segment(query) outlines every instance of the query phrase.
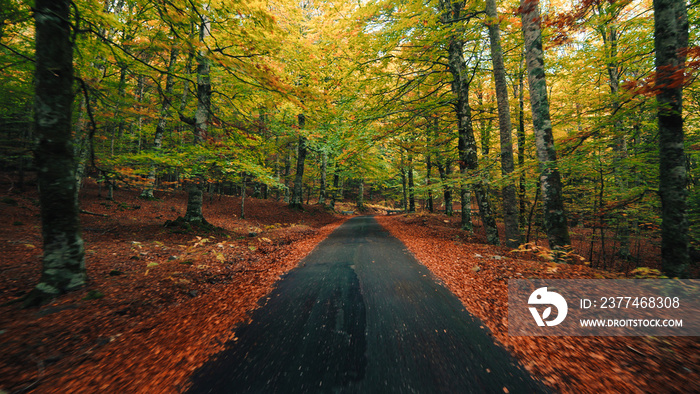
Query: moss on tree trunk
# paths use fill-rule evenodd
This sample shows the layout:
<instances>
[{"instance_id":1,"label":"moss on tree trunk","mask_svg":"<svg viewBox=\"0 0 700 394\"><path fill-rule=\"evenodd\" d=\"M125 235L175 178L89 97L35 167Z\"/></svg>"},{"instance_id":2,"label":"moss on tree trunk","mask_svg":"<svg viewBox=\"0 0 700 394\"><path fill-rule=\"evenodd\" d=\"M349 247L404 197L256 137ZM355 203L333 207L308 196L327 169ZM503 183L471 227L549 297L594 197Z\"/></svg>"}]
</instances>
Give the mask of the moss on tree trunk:
<instances>
[{"instance_id":1,"label":"moss on tree trunk","mask_svg":"<svg viewBox=\"0 0 700 394\"><path fill-rule=\"evenodd\" d=\"M35 154L41 205L42 231L44 245L41 280L25 300L25 306L40 305L63 293L84 287L87 279L84 257L84 247L80 229L75 163L71 127L73 96L73 76L70 13L70 1L46 0L37 0L35 4L36 42L35 128L38 136L38 144Z\"/></svg>"},{"instance_id":2,"label":"moss on tree trunk","mask_svg":"<svg viewBox=\"0 0 700 394\"><path fill-rule=\"evenodd\" d=\"M539 178L543 204L544 224L550 246L554 251L570 246L570 241L566 215L563 203L561 178L557 164L557 157L552 130L544 67L544 58L541 33L538 0L521 0L521 10L522 28L524 36L528 77L533 123L540 174Z\"/></svg>"}]
</instances>

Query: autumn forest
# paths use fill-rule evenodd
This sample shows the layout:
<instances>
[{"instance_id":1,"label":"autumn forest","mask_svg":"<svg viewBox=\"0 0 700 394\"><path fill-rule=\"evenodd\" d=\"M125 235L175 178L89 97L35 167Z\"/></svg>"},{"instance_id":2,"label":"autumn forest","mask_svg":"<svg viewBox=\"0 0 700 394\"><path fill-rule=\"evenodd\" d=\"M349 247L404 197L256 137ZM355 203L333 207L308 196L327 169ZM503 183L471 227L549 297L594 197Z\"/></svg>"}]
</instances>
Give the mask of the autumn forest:
<instances>
[{"instance_id":1,"label":"autumn forest","mask_svg":"<svg viewBox=\"0 0 700 394\"><path fill-rule=\"evenodd\" d=\"M33 321L26 309L51 304L57 313L82 314L69 303L133 290L146 299L167 282L167 295L149 305L117 300L106 309L127 317L138 304L139 316L190 300L198 302L210 282L219 295L240 299L236 316L198 323L205 332L200 348L215 353L210 334L240 320L289 268L350 215L361 214L387 216L379 220L465 302L452 268L426 261L457 260L444 254L458 243L470 261L487 253L513 257L513 268L565 278L698 278L700 265L700 9L696 0L489 0L229 1L155 0L0 0L0 202L9 262L2 264L1 302L20 320ZM71 370L65 355L86 344L86 339L73 340L58 356L38 344L28 350L18 343L7 348L14 361L0 366L13 379L0 379L0 390L17 390L45 379L70 392L70 384L61 371ZM601 378L572 365L559 372L532 366L526 368L557 391L579 392ZM478 262L464 264L464 277L482 275L486 288L506 277ZM498 339L527 365L545 347ZM635 352L662 356L661 345L620 342ZM445 244L433 252L415 233L425 230ZM578 345L584 355L618 346L588 342ZM106 260L109 254L143 265L136 270ZM491 330L499 331L502 308L492 318L479 315ZM104 323L91 325L124 333L128 323ZM206 356L193 351L183 366L199 366ZM672 343L679 356L693 353L694 344ZM162 340L166 350L191 329L182 322L180 336ZM187 374L168 374L153 382L183 382ZM224 289L222 272L237 279L236 290ZM104 335L84 324L87 339L99 342ZM275 269L255 265L272 258L286 261ZM116 366L126 350L113 350L109 360ZM189 304L181 316L210 306ZM572 383L558 373L585 375ZM12 265L26 262L26 272L16 274ZM86 313L63 320L86 321ZM125 387L116 374L111 387ZM626 391L623 377L612 386ZM38 372L30 353L42 359ZM6 331L0 319L0 343ZM648 388L664 387L651 379Z\"/></svg>"}]
</instances>

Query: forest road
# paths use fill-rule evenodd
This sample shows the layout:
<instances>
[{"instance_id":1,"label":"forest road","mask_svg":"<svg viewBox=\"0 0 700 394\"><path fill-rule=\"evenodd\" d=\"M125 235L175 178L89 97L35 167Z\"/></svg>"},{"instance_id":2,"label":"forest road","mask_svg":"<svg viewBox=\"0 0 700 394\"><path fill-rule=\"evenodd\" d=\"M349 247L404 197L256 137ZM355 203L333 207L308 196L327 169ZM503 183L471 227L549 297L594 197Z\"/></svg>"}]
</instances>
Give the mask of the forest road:
<instances>
[{"instance_id":1,"label":"forest road","mask_svg":"<svg viewBox=\"0 0 700 394\"><path fill-rule=\"evenodd\" d=\"M255 310L249 323L236 328L236 339L227 344L225 349L195 372L191 379L190 393L489 393L547 392L546 388L531 377L507 351L497 346L478 320L467 312L459 300L410 254L401 241L393 237L371 217L357 217L347 221L316 247L297 267L282 278L263 306Z\"/></svg>"}]
</instances>

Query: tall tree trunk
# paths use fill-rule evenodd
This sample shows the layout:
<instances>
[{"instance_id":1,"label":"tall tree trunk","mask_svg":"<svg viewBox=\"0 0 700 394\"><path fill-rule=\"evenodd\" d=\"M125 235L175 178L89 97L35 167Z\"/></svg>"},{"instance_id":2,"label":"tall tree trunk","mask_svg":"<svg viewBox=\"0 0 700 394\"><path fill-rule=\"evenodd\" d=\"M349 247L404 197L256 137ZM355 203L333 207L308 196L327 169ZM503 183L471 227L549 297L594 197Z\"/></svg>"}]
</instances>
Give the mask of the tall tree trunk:
<instances>
[{"instance_id":1,"label":"tall tree trunk","mask_svg":"<svg viewBox=\"0 0 700 394\"><path fill-rule=\"evenodd\" d=\"M284 173L283 171L285 188L284 193L284 197L283 201L286 203L290 203L290 194L289 179L291 171L291 164L292 148L291 144L287 144L285 148L286 154L284 160Z\"/></svg>"},{"instance_id":2,"label":"tall tree trunk","mask_svg":"<svg viewBox=\"0 0 700 394\"><path fill-rule=\"evenodd\" d=\"M433 213L435 208L434 205L434 199L432 185L433 154L437 154L434 145L434 137L438 135L439 125L439 120L437 116L433 115L433 116L426 118L427 123L426 142L426 184L428 192L427 207L429 212Z\"/></svg>"},{"instance_id":3,"label":"tall tree trunk","mask_svg":"<svg viewBox=\"0 0 700 394\"><path fill-rule=\"evenodd\" d=\"M470 209L464 209L470 207L470 194L467 188L467 176L477 176L478 168L478 162L476 142L472 122L471 109L469 105L469 81L467 77L467 69L463 54L463 41L460 34L463 28L456 25L455 32L450 35L448 47L448 67L453 77L452 90L458 99L455 107L458 123L458 147L462 187L460 192L462 207L462 227L466 229L472 229ZM490 203L484 182L478 178L471 181L472 188L476 196L480 214L486 233L487 241L491 244L499 244L498 230L495 219L492 213ZM461 11L464 6L464 1L449 2L442 0L440 4L443 23L450 24L461 19Z\"/></svg>"},{"instance_id":4,"label":"tall tree trunk","mask_svg":"<svg viewBox=\"0 0 700 394\"><path fill-rule=\"evenodd\" d=\"M340 177L338 173L337 174L338 168L336 163L335 167L335 171L333 177L333 188L331 192L331 201L330 205L334 210L337 197L338 189L339 189Z\"/></svg>"},{"instance_id":5,"label":"tall tree trunk","mask_svg":"<svg viewBox=\"0 0 700 394\"><path fill-rule=\"evenodd\" d=\"M426 161L426 176L427 196L426 209L431 213L435 212L434 211L432 188L431 176L432 168L432 164L430 151L428 150L425 157Z\"/></svg>"},{"instance_id":6,"label":"tall tree trunk","mask_svg":"<svg viewBox=\"0 0 700 394\"><path fill-rule=\"evenodd\" d=\"M189 81L191 74L192 64L194 59L196 55L193 51L189 51L187 59L185 65L185 73L186 77L183 81L183 87L182 93L180 98L179 113L181 118L187 107L188 100L189 94L190 89L189 89L191 82ZM191 28L194 29L194 27Z\"/></svg>"},{"instance_id":7,"label":"tall tree trunk","mask_svg":"<svg viewBox=\"0 0 700 394\"><path fill-rule=\"evenodd\" d=\"M653 0L655 15L656 82L656 94L658 105L660 176L659 192L662 206L661 245L663 271L670 277L687 277L690 263L689 252L687 208L687 181L686 158L684 151L684 138L682 108L683 73L685 66L685 55L683 51L688 45L688 20L685 0Z\"/></svg>"},{"instance_id":8,"label":"tall tree trunk","mask_svg":"<svg viewBox=\"0 0 700 394\"><path fill-rule=\"evenodd\" d=\"M459 164L462 184L460 193L462 208L461 212L462 228L468 230L472 229L471 216L471 194L467 185L471 183L477 202L481 219L485 230L488 243L496 245L500 243L496 222L492 213L486 185L483 180L478 178L478 166L477 147L472 122L471 109L469 105L469 84L464 78L466 67L462 52L462 41L454 39L450 44L450 68L454 79L453 88L458 97L457 102L458 130L458 152L460 160ZM470 176L474 177L470 183L466 178Z\"/></svg>"},{"instance_id":9,"label":"tall tree trunk","mask_svg":"<svg viewBox=\"0 0 700 394\"><path fill-rule=\"evenodd\" d=\"M245 206L246 190L247 186L246 181L246 173L244 172L242 173L241 174L241 185L242 183L241 190L241 219L245 219Z\"/></svg>"},{"instance_id":10,"label":"tall tree trunk","mask_svg":"<svg viewBox=\"0 0 700 394\"><path fill-rule=\"evenodd\" d=\"M518 75L518 84L515 90L516 94L518 97L518 124L517 137L518 159L518 168L520 173L519 178L519 197L518 195L519 202L520 222L523 226L525 221L527 192L525 173L525 139L525 123L524 100L524 70L520 69ZM522 54L521 66L524 60L524 51Z\"/></svg>"},{"instance_id":11,"label":"tall tree trunk","mask_svg":"<svg viewBox=\"0 0 700 394\"><path fill-rule=\"evenodd\" d=\"M71 135L71 125L73 97L73 53L70 8L72 2L63 0L36 0L34 10L36 30L35 109L35 128L39 142L35 152L41 206L42 232L44 246L40 281L24 300L24 306L40 305L65 292L75 290L85 285L87 278L84 257L84 245L80 232L80 227L74 154Z\"/></svg>"},{"instance_id":12,"label":"tall tree trunk","mask_svg":"<svg viewBox=\"0 0 700 394\"><path fill-rule=\"evenodd\" d=\"M448 183L449 181L449 176L451 173L452 164L447 160L444 165L438 160L436 163L441 181L443 185L443 197L445 208L445 213L448 217L453 215L453 211L452 190Z\"/></svg>"},{"instance_id":13,"label":"tall tree trunk","mask_svg":"<svg viewBox=\"0 0 700 394\"><path fill-rule=\"evenodd\" d=\"M125 126L122 110L122 106L125 99L126 83L126 78L127 66L120 66L120 77L117 90L118 96L118 100L114 107L115 111L117 123L116 125L112 125L111 139L110 144L110 156L115 155L115 146L117 139L121 139L123 136L123 130Z\"/></svg>"},{"instance_id":14,"label":"tall tree trunk","mask_svg":"<svg viewBox=\"0 0 700 394\"><path fill-rule=\"evenodd\" d=\"M480 78L476 79L477 85L476 92L477 104L485 116L478 121L478 125L480 133L481 156L485 158L490 154L492 127L492 120L493 112L489 102L488 106L484 104L482 82ZM487 178L491 175L487 173L485 175Z\"/></svg>"},{"instance_id":15,"label":"tall tree trunk","mask_svg":"<svg viewBox=\"0 0 700 394\"><path fill-rule=\"evenodd\" d=\"M402 189L402 210L405 212L409 211L408 210L408 203L407 182L407 178L406 169L402 167L400 171L401 171Z\"/></svg>"},{"instance_id":16,"label":"tall tree trunk","mask_svg":"<svg viewBox=\"0 0 700 394\"><path fill-rule=\"evenodd\" d=\"M22 139L22 146L21 146L23 150L28 150L28 146L32 146L34 139L33 137L34 133L33 134L34 122L27 122L27 126L23 128ZM20 193L24 193L25 189L25 168L27 159L23 153L19 158L18 179L17 186ZM27 108L26 111L29 115L28 120L32 115L33 108L34 103L32 101L28 100L26 104Z\"/></svg>"},{"instance_id":17,"label":"tall tree trunk","mask_svg":"<svg viewBox=\"0 0 700 394\"><path fill-rule=\"evenodd\" d=\"M140 153L142 148L142 137L143 115L142 116L143 108L143 98L145 90L145 76L142 74L137 77L137 89L135 93L135 98L138 103L136 107L138 113L136 122L137 136L137 140L136 153Z\"/></svg>"},{"instance_id":18,"label":"tall tree trunk","mask_svg":"<svg viewBox=\"0 0 700 394\"><path fill-rule=\"evenodd\" d=\"M415 196L414 172L413 163L413 158L412 154L408 154L408 194L409 200L408 211L412 213L416 211Z\"/></svg>"},{"instance_id":19,"label":"tall tree trunk","mask_svg":"<svg viewBox=\"0 0 700 394\"><path fill-rule=\"evenodd\" d=\"M320 176L319 197L318 204L325 204L326 197L327 169L328 154L324 149L321 154L321 163Z\"/></svg>"},{"instance_id":20,"label":"tall tree trunk","mask_svg":"<svg viewBox=\"0 0 700 394\"><path fill-rule=\"evenodd\" d=\"M211 67L206 48L201 48L198 53L197 58L198 65L197 70L197 107L194 119L194 144L199 145L203 143L208 130L211 108L211 95L212 91L210 75L210 71ZM203 200L203 191L205 179L203 174L197 174L195 179L188 184L188 193L187 210L184 219L189 222L207 224L202 212ZM203 14L199 38L203 44L210 33L210 23L207 16Z\"/></svg>"},{"instance_id":21,"label":"tall tree trunk","mask_svg":"<svg viewBox=\"0 0 700 394\"><path fill-rule=\"evenodd\" d=\"M291 200L290 207L300 209L302 208L302 192L305 161L307 153L307 139L302 135L299 136L297 162L296 171L293 191ZM302 133L305 126L305 116L302 114L298 114L298 120L299 128Z\"/></svg>"},{"instance_id":22,"label":"tall tree trunk","mask_svg":"<svg viewBox=\"0 0 700 394\"><path fill-rule=\"evenodd\" d=\"M311 194L313 190L315 187L315 179L312 180L312 185L306 187L307 194L306 203L308 205L310 204L310 200Z\"/></svg>"},{"instance_id":23,"label":"tall tree trunk","mask_svg":"<svg viewBox=\"0 0 700 394\"><path fill-rule=\"evenodd\" d=\"M361 211L364 209L364 178L360 178L359 183L359 188L356 205L358 210Z\"/></svg>"},{"instance_id":24,"label":"tall tree trunk","mask_svg":"<svg viewBox=\"0 0 700 394\"><path fill-rule=\"evenodd\" d=\"M179 48L173 47L171 50L167 71L165 91L163 93L160 113L155 132L153 146L153 150L156 155L162 146L162 139L165 132L169 111L172 104L174 85L174 79L173 75L174 69L179 52ZM153 192L156 180L156 165L151 165L146 185L141 194L141 198L154 198Z\"/></svg>"},{"instance_id":25,"label":"tall tree trunk","mask_svg":"<svg viewBox=\"0 0 700 394\"><path fill-rule=\"evenodd\" d=\"M554 250L560 250L570 245L570 240L562 196L562 184L558 167L551 122L544 68L544 58L540 25L539 0L521 0L521 16L525 45L532 114L540 172L540 185L542 197L544 222L550 247Z\"/></svg>"},{"instance_id":26,"label":"tall tree trunk","mask_svg":"<svg viewBox=\"0 0 700 394\"><path fill-rule=\"evenodd\" d=\"M89 134L85 129L85 113L87 109L87 102L85 96L83 96L80 101L79 112L77 121L74 127L74 153L76 160L76 182L77 192L79 193L82 186L82 182L86 174L86 167L90 150ZM22 160L20 158L20 165L22 164Z\"/></svg>"},{"instance_id":27,"label":"tall tree trunk","mask_svg":"<svg viewBox=\"0 0 700 394\"><path fill-rule=\"evenodd\" d=\"M501 172L505 181L502 191L506 245L510 247L518 247L522 238L519 226L519 211L517 203L515 183L512 177L514 170L513 148L511 138L511 122L503 54L500 41L500 34L499 21L496 6L496 0L486 0L486 12L489 19L488 26L493 67L493 72L495 83L498 109L501 156Z\"/></svg>"},{"instance_id":28,"label":"tall tree trunk","mask_svg":"<svg viewBox=\"0 0 700 394\"><path fill-rule=\"evenodd\" d=\"M280 173L279 152L279 148L275 149L274 158L274 176L277 183L279 186L280 180ZM275 187L275 199L279 201L279 187ZM279 137L277 134L275 137L275 142L274 146L279 147Z\"/></svg>"}]
</instances>

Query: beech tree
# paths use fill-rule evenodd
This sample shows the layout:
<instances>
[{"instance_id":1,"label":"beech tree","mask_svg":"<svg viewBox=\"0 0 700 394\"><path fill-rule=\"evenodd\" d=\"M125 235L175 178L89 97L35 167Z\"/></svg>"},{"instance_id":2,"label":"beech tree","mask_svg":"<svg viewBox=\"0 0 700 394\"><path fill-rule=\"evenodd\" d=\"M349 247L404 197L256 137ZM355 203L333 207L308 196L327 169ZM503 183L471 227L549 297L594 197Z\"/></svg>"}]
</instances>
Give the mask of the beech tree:
<instances>
[{"instance_id":1,"label":"beech tree","mask_svg":"<svg viewBox=\"0 0 700 394\"><path fill-rule=\"evenodd\" d=\"M557 164L557 158L552 129L544 64L544 54L542 45L541 22L538 0L521 0L520 4L523 35L524 36L532 117L540 171L539 181L542 195L545 227L550 246L554 250L560 250L570 245L570 241L566 216L563 203L561 178Z\"/></svg>"},{"instance_id":2,"label":"beech tree","mask_svg":"<svg viewBox=\"0 0 700 394\"><path fill-rule=\"evenodd\" d=\"M210 72L211 74L211 65L206 45L206 40L211 34L207 7L200 14L199 39L201 46L197 54L197 106L193 122L194 130L194 145L202 145L209 129L211 107L211 102L212 90ZM207 223L204 218L202 210L203 198L203 189L205 180L203 174L195 174L195 179L190 180L188 187L188 196L186 213L184 217L185 221L203 224Z\"/></svg>"},{"instance_id":3,"label":"beech tree","mask_svg":"<svg viewBox=\"0 0 700 394\"><path fill-rule=\"evenodd\" d=\"M165 89L162 95L162 102L159 116L154 135L153 150L157 152L161 149L163 141L163 136L166 131L166 126L171 106L174 99L173 95L174 91L175 81L174 75L176 62L179 54L179 48L173 47L170 51L170 55L168 64ZM141 194L142 198L154 198L153 189L154 191L156 180L156 168L154 164L149 171L147 180L147 184Z\"/></svg>"},{"instance_id":4,"label":"beech tree","mask_svg":"<svg viewBox=\"0 0 700 394\"><path fill-rule=\"evenodd\" d=\"M448 55L448 67L453 78L452 89L456 97L455 109L458 125L458 148L463 185L460 192L462 207L462 224L463 228L471 229L471 219L469 214L471 203L470 193L465 182L471 182L477 201L481 218L486 230L487 241L492 244L500 244L498 229L493 215L489 197L483 181L479 178L473 179L467 179L471 172L475 173L478 168L478 160L469 99L469 88L470 80L463 52L464 43L460 35L464 32L460 26L464 19L468 20L471 16L464 12L464 1L451 2L440 0L441 21L453 32L448 35L447 51Z\"/></svg>"},{"instance_id":5,"label":"beech tree","mask_svg":"<svg viewBox=\"0 0 700 394\"><path fill-rule=\"evenodd\" d=\"M27 307L44 303L65 292L78 289L85 285L87 278L84 257L84 246L80 231L77 187L71 125L73 98L73 52L70 1L36 0L34 14L36 30L35 113L34 124L38 139L35 155L41 204L42 232L44 245L42 263L42 273L40 281L24 302Z\"/></svg>"},{"instance_id":6,"label":"beech tree","mask_svg":"<svg viewBox=\"0 0 700 394\"><path fill-rule=\"evenodd\" d=\"M297 158L296 173L291 198L290 207L298 209L302 209L302 201L303 199L302 192L305 164L307 153L307 146L308 142L306 137L300 134L298 141L297 152ZM298 125L300 133L302 133L306 124L306 120L304 114L298 114Z\"/></svg>"},{"instance_id":7,"label":"beech tree","mask_svg":"<svg viewBox=\"0 0 700 394\"><path fill-rule=\"evenodd\" d=\"M686 159L684 150L683 109L683 101L682 97L685 60L685 51L688 45L688 20L685 0L654 0L653 4L655 15L654 30L656 57L656 96L658 104L659 150L659 162L660 176L659 193L661 197L662 213L661 235L662 268L671 277L684 277L688 275L689 260L688 237L688 225L686 209L687 184Z\"/></svg>"},{"instance_id":8,"label":"beech tree","mask_svg":"<svg viewBox=\"0 0 700 394\"><path fill-rule=\"evenodd\" d=\"M489 35L498 109L501 156L501 167L502 175L506 179L505 184L502 188L503 212L505 231L506 245L510 247L519 247L521 239L519 224L519 211L516 198L515 181L512 177L515 169L513 155L511 121L504 62L500 39L499 19L496 7L496 0L486 0L487 23Z\"/></svg>"}]
</instances>

